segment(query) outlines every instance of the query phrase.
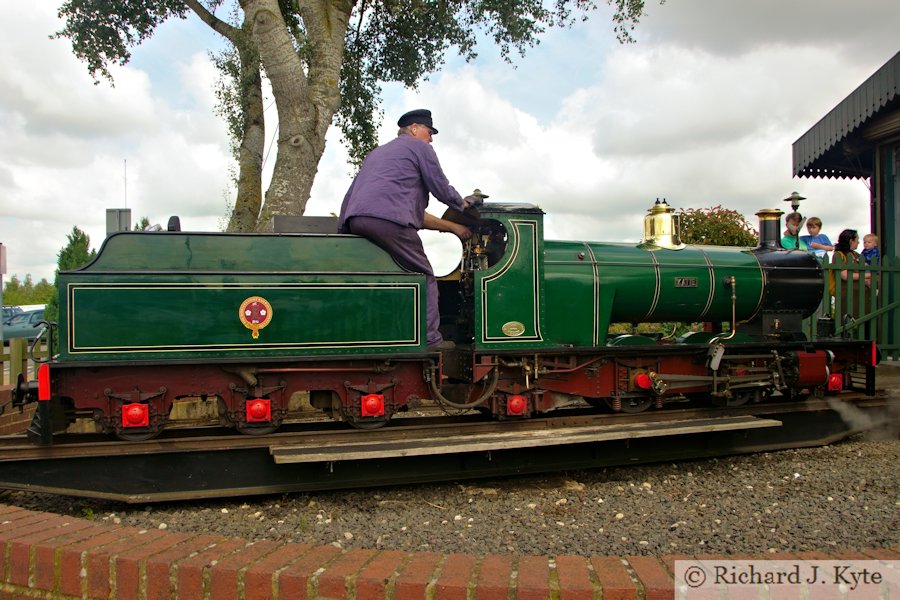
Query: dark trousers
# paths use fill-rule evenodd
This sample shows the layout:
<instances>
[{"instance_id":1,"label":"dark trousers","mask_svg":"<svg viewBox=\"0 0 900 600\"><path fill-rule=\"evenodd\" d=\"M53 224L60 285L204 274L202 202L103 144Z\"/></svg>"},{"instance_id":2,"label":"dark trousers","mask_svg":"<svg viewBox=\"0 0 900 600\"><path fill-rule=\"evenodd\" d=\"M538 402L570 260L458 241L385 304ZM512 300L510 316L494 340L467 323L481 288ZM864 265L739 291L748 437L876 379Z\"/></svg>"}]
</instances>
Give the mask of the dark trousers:
<instances>
[{"instance_id":1,"label":"dark trousers","mask_svg":"<svg viewBox=\"0 0 900 600\"><path fill-rule=\"evenodd\" d=\"M439 331L440 319L438 300L438 290L432 267L425 253L422 242L415 228L401 225L380 218L363 216L354 216L347 220L346 227L351 233L365 237L389 253L398 264L406 270L426 274L426 306L427 342L429 346L438 344L443 340Z\"/></svg>"}]
</instances>

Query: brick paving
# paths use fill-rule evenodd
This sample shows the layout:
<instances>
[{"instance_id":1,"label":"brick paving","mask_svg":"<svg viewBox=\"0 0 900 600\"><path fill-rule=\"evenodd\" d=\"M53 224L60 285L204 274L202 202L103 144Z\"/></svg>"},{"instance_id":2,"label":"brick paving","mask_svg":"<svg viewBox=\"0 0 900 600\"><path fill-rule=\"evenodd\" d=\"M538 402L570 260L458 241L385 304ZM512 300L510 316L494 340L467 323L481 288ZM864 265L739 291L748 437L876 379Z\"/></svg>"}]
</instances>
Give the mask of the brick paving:
<instances>
[{"instance_id":1,"label":"brick paving","mask_svg":"<svg viewBox=\"0 0 900 600\"><path fill-rule=\"evenodd\" d=\"M590 600L651 600L674 598L674 562L692 556L511 556L426 553L410 553L393 550L341 550L335 547L265 541L255 542L212 535L194 535L90 522L82 519L32 511L0 504L0 544L3 560L0 576L0 598L137 598L150 600L167 598L215 600L340 599L525 600L529 599ZM794 560L900 560L900 547L853 552L779 554L776 558ZM773 555L740 558L772 559Z\"/></svg>"}]
</instances>

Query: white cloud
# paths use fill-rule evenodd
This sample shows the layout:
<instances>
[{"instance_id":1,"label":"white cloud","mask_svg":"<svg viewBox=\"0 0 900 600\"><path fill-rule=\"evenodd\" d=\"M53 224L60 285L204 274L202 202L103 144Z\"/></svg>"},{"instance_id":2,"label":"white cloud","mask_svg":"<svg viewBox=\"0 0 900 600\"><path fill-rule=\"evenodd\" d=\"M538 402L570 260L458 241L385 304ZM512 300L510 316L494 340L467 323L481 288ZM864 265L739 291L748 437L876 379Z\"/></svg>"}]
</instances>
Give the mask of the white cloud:
<instances>
[{"instance_id":1,"label":"white cloud","mask_svg":"<svg viewBox=\"0 0 900 600\"><path fill-rule=\"evenodd\" d=\"M754 0L750 2L743 0L670 0L661 6L648 1L647 12L635 34L640 44L674 43L680 46L699 49L721 55L741 55L755 48L777 45L791 48L818 47L829 57L848 55L855 56L860 62L881 65L896 51L896 35L900 14L892 4L883 0L855 0L851 2L824 2L820 0ZM804 65L808 68L821 68L823 63Z\"/></svg>"},{"instance_id":2,"label":"white cloud","mask_svg":"<svg viewBox=\"0 0 900 600\"><path fill-rule=\"evenodd\" d=\"M52 279L57 255L74 225L89 233L94 247L98 247L105 236L105 208L130 207L134 222L144 216L162 224L171 213L194 217L196 229L215 229L224 213L230 159L224 123L212 113L214 69L201 48L185 53L180 63L169 66L183 91L177 107L158 92L150 73L129 66L113 68L114 88L103 80L95 86L85 67L72 56L68 41L47 39L60 25L55 15L42 2L25 9L20 6L0 6L0 90L0 117L3 123L0 138L0 224L3 243L7 248L9 274Z\"/></svg>"},{"instance_id":3,"label":"white cloud","mask_svg":"<svg viewBox=\"0 0 900 600\"><path fill-rule=\"evenodd\" d=\"M434 144L451 183L465 193L478 186L497 201L534 203L546 210L547 235L554 238L637 242L643 233L641 219L656 197L666 197L675 208L704 208L719 205L739 210L755 225L755 213L762 208L788 208L782 200L796 188L811 198L803 210L821 217L833 238L845 225L868 231L868 191L861 182L795 180L791 176L791 142L818 119L810 108L794 103L772 103L781 80L767 73L783 56L778 49L761 50L740 58L715 57L700 51L671 47L662 61L658 49L629 46L611 54L602 69L606 79L561 99L559 114L545 124L519 109L488 86L483 73L474 68L444 74L385 108L388 115L399 114L411 107L430 106L441 131ZM740 79L748 89L724 100L714 90L731 88ZM432 201L431 211L440 215L444 206ZM332 210L338 209L341 197L336 195ZM680 75L668 74L681 64ZM384 141L395 135L391 126ZM817 59L810 51L804 59Z\"/></svg>"},{"instance_id":4,"label":"white cloud","mask_svg":"<svg viewBox=\"0 0 900 600\"><path fill-rule=\"evenodd\" d=\"M558 239L636 241L642 234L641 216L658 196L681 208L721 205L741 211L752 223L759 208L788 208L782 199L795 189L810 198L801 210L821 217L833 239L845 225L868 231L868 191L862 182L792 179L791 144L895 53L900 17L880 0L860 0L851 4L817 1L670 0L661 6L651 3L635 34L638 44L616 46L606 10L570 31L552 31L513 68L487 56L467 66L456 62L412 93L390 86L385 97L382 142L396 135L396 117L411 108L430 107L440 130L434 144L450 181L464 194L479 186L495 201L536 203L546 211L547 236ZM57 253L74 224L88 231L96 247L104 236L105 208L129 203L135 220L145 215L163 224L170 214L180 214L185 230L217 229L225 215L231 165L225 126L212 112L214 71L195 32L205 29L194 19L178 21L135 52L134 64L115 69L116 88L94 84L65 41L46 38L60 26L49 3L0 5L0 239L7 247L10 272L51 278ZM338 211L351 177L339 131L331 130L306 214L323 215ZM446 234L433 242L441 254L459 252ZM269 139L274 131L274 107L267 112ZM434 201L430 211L440 215L444 207Z\"/></svg>"}]
</instances>

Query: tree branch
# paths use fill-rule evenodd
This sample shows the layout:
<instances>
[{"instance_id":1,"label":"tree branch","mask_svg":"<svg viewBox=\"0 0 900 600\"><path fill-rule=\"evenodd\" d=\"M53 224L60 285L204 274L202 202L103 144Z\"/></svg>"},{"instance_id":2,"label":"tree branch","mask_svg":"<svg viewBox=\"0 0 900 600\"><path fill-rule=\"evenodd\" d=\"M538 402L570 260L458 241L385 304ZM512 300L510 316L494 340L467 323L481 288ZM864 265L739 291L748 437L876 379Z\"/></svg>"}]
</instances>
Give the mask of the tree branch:
<instances>
[{"instance_id":1,"label":"tree branch","mask_svg":"<svg viewBox=\"0 0 900 600\"><path fill-rule=\"evenodd\" d=\"M183 0L184 3L205 23L216 32L225 37L233 43L237 44L240 33L239 29L218 18L204 7L198 0Z\"/></svg>"}]
</instances>

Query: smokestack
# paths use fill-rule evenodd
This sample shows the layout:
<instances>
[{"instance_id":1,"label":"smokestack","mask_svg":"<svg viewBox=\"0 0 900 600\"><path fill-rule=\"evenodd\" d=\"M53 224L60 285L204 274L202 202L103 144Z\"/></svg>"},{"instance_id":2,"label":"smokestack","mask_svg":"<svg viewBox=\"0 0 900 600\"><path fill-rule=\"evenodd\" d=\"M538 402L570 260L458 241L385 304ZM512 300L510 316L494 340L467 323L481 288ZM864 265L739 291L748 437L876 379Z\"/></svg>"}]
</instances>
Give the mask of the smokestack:
<instances>
[{"instance_id":1,"label":"smokestack","mask_svg":"<svg viewBox=\"0 0 900 600\"><path fill-rule=\"evenodd\" d=\"M758 250L766 249L775 250L782 250L780 229L781 223L781 216L785 213L778 209L763 209L755 214L759 219L759 243Z\"/></svg>"}]
</instances>

